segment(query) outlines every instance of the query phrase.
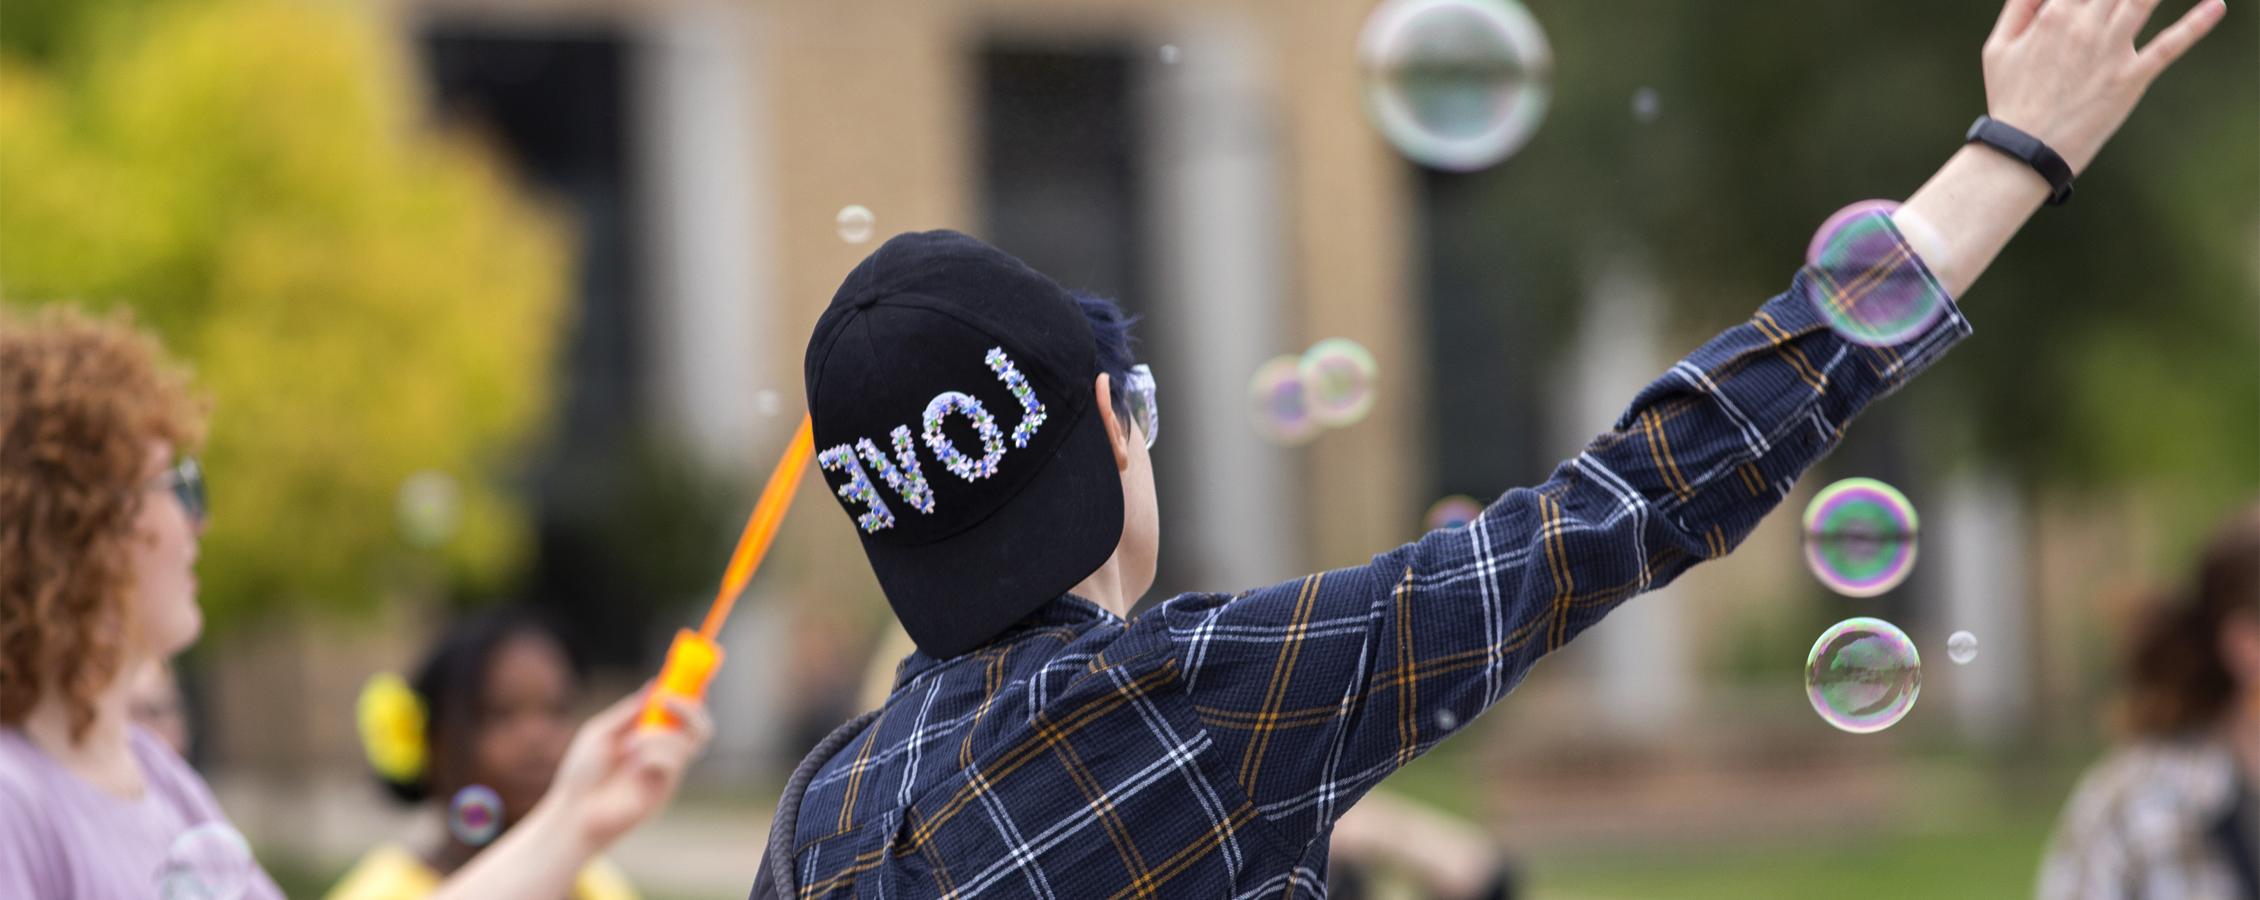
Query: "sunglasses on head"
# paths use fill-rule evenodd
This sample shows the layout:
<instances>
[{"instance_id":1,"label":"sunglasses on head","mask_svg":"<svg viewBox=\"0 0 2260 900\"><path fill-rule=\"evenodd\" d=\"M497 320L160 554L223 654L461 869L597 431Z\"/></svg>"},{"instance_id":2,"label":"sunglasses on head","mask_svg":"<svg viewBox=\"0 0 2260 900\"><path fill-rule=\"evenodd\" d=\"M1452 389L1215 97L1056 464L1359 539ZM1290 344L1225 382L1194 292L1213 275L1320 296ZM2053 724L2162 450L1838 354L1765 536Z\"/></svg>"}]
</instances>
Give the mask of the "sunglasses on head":
<instances>
[{"instance_id":1,"label":"sunglasses on head","mask_svg":"<svg viewBox=\"0 0 2260 900\"><path fill-rule=\"evenodd\" d=\"M1127 403L1132 423L1139 428L1147 448L1154 447L1158 425L1158 411L1155 380L1150 367L1144 364L1137 364L1130 369L1124 385Z\"/></svg>"}]
</instances>

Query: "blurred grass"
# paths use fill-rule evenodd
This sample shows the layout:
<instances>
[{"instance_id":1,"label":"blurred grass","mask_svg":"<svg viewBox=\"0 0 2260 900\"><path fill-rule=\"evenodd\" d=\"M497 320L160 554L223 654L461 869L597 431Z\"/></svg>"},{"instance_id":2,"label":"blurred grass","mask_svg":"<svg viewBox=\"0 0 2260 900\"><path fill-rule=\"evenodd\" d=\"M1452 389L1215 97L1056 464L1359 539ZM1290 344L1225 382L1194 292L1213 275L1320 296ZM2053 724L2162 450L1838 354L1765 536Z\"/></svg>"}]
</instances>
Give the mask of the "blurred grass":
<instances>
[{"instance_id":1,"label":"blurred grass","mask_svg":"<svg viewBox=\"0 0 2260 900\"><path fill-rule=\"evenodd\" d=\"M1807 845L1772 844L1761 850L1717 852L1640 852L1597 854L1574 859L1527 859L1531 896L1540 900L1764 900L1823 897L1839 900L1874 898L2010 898L2030 896L2052 820L2052 811L2021 813L1952 828L1887 831L1852 842L1832 842Z\"/></svg>"}]
</instances>

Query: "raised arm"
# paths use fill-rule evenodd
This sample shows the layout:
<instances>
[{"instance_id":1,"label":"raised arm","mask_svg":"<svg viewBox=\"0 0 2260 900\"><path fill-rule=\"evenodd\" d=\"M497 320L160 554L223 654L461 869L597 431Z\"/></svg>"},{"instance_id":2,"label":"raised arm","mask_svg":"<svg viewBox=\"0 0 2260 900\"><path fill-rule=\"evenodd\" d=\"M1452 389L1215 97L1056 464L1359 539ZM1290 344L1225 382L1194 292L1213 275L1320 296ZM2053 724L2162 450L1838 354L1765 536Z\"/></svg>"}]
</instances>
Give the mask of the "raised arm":
<instances>
[{"instance_id":1,"label":"raised arm","mask_svg":"<svg viewBox=\"0 0 2260 900\"><path fill-rule=\"evenodd\" d=\"M576 735L548 792L526 817L445 882L432 900L531 900L567 896L581 868L629 830L664 809L673 796L687 767L702 753L713 727L702 703L682 698L668 697L667 708L683 726L680 730L644 731L635 727L645 694L640 691L618 701L585 723Z\"/></svg>"},{"instance_id":2,"label":"raised arm","mask_svg":"<svg viewBox=\"0 0 2260 900\"><path fill-rule=\"evenodd\" d=\"M1932 364L1970 329L1949 297L1972 283L2048 193L2048 184L2028 167L1981 147L1960 150L1897 214L1910 223L1831 261L1827 279L1808 269L1746 322L1710 341L1643 389L1615 425L1536 488L1508 491L1466 528L1433 533L1357 567L1318 575L1233 597L1188 595L1155 611L1178 649L1199 716L1259 811L1292 841L1314 840L1367 789L1468 722L1518 683L1534 663L1626 600L1738 545L1809 467L1834 448L1852 417ZM1984 52L1991 115L2046 140L2077 169L2085 168L2154 76L2220 19L2219 0L2207 0L2139 53L2131 41L2156 0L2011 0ZM1815 308L1816 291L1850 304L1881 285L1898 301L1926 293L1946 310L1931 326L1892 347L1861 346L1831 333Z\"/></svg>"}]
</instances>

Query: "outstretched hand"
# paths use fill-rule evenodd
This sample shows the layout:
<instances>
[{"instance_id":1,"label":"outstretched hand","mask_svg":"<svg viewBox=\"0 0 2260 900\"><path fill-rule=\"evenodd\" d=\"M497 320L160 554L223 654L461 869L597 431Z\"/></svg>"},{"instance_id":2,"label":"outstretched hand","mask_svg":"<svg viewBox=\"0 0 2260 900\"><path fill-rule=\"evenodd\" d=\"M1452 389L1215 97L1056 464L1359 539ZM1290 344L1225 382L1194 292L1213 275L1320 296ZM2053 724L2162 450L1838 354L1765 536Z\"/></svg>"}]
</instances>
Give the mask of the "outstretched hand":
<instances>
[{"instance_id":1,"label":"outstretched hand","mask_svg":"<svg viewBox=\"0 0 2260 900\"><path fill-rule=\"evenodd\" d=\"M2216 26L2226 12L2223 0L2201 0L2140 49L2134 42L2161 0L2008 0L1982 52L1989 116L2035 136L2056 150L2076 173L2083 173L2155 79Z\"/></svg>"},{"instance_id":2,"label":"outstretched hand","mask_svg":"<svg viewBox=\"0 0 2260 900\"><path fill-rule=\"evenodd\" d=\"M583 724L561 762L549 795L579 828L581 838L593 847L603 848L664 807L673 796L687 767L704 751L714 728L702 702L674 696L663 698L668 710L680 724L680 729L639 729L636 722L649 687L619 700Z\"/></svg>"}]
</instances>

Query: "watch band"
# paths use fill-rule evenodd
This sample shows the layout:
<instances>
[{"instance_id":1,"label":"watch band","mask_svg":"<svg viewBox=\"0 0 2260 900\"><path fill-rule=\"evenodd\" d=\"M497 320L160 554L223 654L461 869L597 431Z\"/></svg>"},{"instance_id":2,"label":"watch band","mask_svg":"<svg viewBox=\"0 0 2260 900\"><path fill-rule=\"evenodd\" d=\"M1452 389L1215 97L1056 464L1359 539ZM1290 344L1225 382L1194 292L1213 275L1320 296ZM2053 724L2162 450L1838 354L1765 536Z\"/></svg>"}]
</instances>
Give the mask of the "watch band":
<instances>
[{"instance_id":1,"label":"watch band","mask_svg":"<svg viewBox=\"0 0 2260 900\"><path fill-rule=\"evenodd\" d=\"M1988 116L1980 115L1965 135L1965 142L1981 143L2030 166L2051 185L2051 193L2047 201L2049 205L2062 205L2069 200L2073 192L2074 173L2061 156L2036 137Z\"/></svg>"}]
</instances>

